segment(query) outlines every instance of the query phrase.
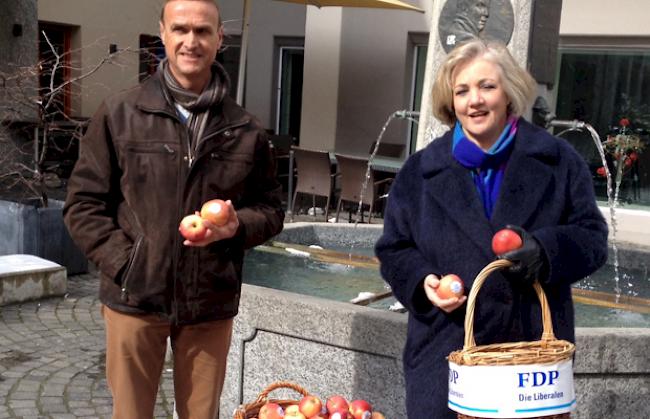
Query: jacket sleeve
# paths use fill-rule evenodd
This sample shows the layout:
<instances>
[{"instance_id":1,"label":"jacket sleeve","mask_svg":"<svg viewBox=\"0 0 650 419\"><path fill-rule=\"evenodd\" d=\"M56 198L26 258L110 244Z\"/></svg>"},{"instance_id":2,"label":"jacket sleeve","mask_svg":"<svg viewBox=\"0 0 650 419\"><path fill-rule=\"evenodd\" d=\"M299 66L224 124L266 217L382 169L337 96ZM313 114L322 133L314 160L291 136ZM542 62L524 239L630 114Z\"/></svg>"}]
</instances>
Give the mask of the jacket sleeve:
<instances>
[{"instance_id":1,"label":"jacket sleeve","mask_svg":"<svg viewBox=\"0 0 650 419\"><path fill-rule=\"evenodd\" d=\"M607 224L596 203L594 188L587 164L572 148L563 154L570 159L566 187L567 203L565 221L559 225L540 228L532 232L544 249L549 263L549 275L546 282L550 284L559 283L573 283L589 275L606 263L608 251L607 243L608 229Z\"/></svg>"},{"instance_id":2,"label":"jacket sleeve","mask_svg":"<svg viewBox=\"0 0 650 419\"><path fill-rule=\"evenodd\" d=\"M248 249L263 243L281 231L283 226L284 218L284 212L281 206L281 186L275 175L275 160L266 135L263 131L259 130L255 149L254 166L250 176L247 180L245 196L237 212L240 224L239 230L236 236L243 244L244 249Z\"/></svg>"},{"instance_id":3,"label":"jacket sleeve","mask_svg":"<svg viewBox=\"0 0 650 419\"><path fill-rule=\"evenodd\" d=\"M415 209L419 198L417 186L413 185L413 179L418 177L413 174L413 164L402 168L391 187L384 217L384 230L375 247L375 251L380 263L380 270L383 277L390 285L394 295L412 315L423 319L432 318L440 311L433 306L424 293L423 281L426 276L433 273L438 274L439 272L422 253L417 245L414 231L417 226L417 217Z\"/></svg>"},{"instance_id":4,"label":"jacket sleeve","mask_svg":"<svg viewBox=\"0 0 650 419\"><path fill-rule=\"evenodd\" d=\"M132 242L117 224L117 208L122 199L119 187L119 170L108 123L106 104L102 104L94 116L86 133L81 141L79 158L69 180L67 196L63 211L64 220L72 238L88 258L95 264L102 273L115 280L129 258Z\"/></svg>"}]
</instances>

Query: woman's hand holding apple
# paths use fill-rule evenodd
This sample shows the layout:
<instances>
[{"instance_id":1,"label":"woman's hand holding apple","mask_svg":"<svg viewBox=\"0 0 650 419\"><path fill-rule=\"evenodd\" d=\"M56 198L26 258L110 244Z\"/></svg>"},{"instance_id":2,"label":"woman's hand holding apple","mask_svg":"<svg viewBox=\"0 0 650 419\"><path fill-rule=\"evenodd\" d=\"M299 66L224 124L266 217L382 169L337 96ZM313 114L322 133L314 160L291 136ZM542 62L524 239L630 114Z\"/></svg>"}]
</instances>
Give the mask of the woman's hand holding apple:
<instances>
[{"instance_id":1,"label":"woman's hand holding apple","mask_svg":"<svg viewBox=\"0 0 650 419\"><path fill-rule=\"evenodd\" d=\"M235 235L239 227L239 221L235 210L230 200L226 200L225 203L227 207L228 217L226 222L221 225L217 225L207 219L203 218L203 225L207 230L205 237L201 240L195 241L185 240L183 244L187 246L202 247L217 241L231 238ZM200 211L195 214L200 216Z\"/></svg>"},{"instance_id":2,"label":"woman's hand holding apple","mask_svg":"<svg viewBox=\"0 0 650 419\"><path fill-rule=\"evenodd\" d=\"M450 313L464 304L467 298L464 294L459 297L443 298L437 293L441 283L440 278L433 274L428 274L425 278L423 286L426 295L432 304L447 313Z\"/></svg>"}]
</instances>

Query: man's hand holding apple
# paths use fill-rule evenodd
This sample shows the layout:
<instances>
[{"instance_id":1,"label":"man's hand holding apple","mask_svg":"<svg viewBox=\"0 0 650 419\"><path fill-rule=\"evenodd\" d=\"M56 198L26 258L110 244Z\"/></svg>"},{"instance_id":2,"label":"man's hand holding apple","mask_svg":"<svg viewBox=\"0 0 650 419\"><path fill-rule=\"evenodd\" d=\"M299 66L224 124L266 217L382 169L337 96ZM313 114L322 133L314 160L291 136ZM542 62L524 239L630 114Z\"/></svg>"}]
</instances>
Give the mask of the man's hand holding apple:
<instances>
[{"instance_id":1,"label":"man's hand holding apple","mask_svg":"<svg viewBox=\"0 0 650 419\"><path fill-rule=\"evenodd\" d=\"M439 277L433 274L428 274L425 278L423 285L425 293L427 297L433 305L445 312L450 313L464 304L467 298L464 294L459 297L445 298L441 298L437 292L441 282Z\"/></svg>"},{"instance_id":2,"label":"man's hand holding apple","mask_svg":"<svg viewBox=\"0 0 650 419\"><path fill-rule=\"evenodd\" d=\"M214 242L234 237L239 227L239 221L235 210L230 200L225 201L228 212L228 217L226 222L221 225L217 225L207 219L203 218L203 226L207 228L206 236L201 240L195 241L185 240L183 244L187 246L200 247L206 246ZM201 213L197 211L196 214L200 216Z\"/></svg>"}]
</instances>

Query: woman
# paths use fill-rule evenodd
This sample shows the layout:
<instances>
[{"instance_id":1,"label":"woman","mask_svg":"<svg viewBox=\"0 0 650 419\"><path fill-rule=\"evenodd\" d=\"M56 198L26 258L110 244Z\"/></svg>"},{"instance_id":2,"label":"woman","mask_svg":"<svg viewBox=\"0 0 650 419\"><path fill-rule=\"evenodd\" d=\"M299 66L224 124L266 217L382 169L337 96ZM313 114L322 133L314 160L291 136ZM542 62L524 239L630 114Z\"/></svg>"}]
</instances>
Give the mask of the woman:
<instances>
[{"instance_id":1,"label":"woman","mask_svg":"<svg viewBox=\"0 0 650 419\"><path fill-rule=\"evenodd\" d=\"M491 248L491 239L495 232L509 225L522 236L523 247L504 256L516 263L508 272L492 274L480 291L475 314L475 337L478 344L538 340L541 335L541 311L531 284L534 279L539 279L549 299L555 333L558 338L574 341L574 317L570 285L604 265L607 254L607 226L596 204L591 178L587 165L569 144L520 118L535 97L536 85L531 76L517 64L502 44L473 40L454 49L443 64L433 87L434 116L451 127L450 131L409 158L393 183L385 215L384 231L376 246L382 274L409 313L408 332L403 362L406 382L407 410L409 419L454 418L455 414L447 408L448 353L462 348L466 297L442 299L435 294L441 276L450 273L460 275L469 290L476 274L496 257Z\"/></svg>"}]
</instances>

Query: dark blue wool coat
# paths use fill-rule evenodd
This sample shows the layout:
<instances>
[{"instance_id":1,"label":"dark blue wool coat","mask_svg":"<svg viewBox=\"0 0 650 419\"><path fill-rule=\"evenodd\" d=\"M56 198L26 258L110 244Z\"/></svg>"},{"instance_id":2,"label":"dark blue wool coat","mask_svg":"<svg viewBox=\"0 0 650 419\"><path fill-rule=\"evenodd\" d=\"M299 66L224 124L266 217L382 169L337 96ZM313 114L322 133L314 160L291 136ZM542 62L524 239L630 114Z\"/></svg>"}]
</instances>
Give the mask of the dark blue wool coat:
<instances>
[{"instance_id":1,"label":"dark blue wool coat","mask_svg":"<svg viewBox=\"0 0 650 419\"><path fill-rule=\"evenodd\" d=\"M491 237L507 224L519 225L535 236L545 251L550 267L547 278L540 278L549 301L555 333L558 338L574 341L574 314L570 288L571 284L592 273L605 263L607 255L607 225L596 204L591 177L586 163L569 144L528 123L522 118L491 220L487 219L469 171L458 164L451 154L451 131L409 158L392 185L386 211L383 234L376 245L376 253L381 263L381 275L390 284L397 299L408 309L409 315L407 340L403 356L406 388L408 419L456 418L455 414L447 409L448 364L445 358L450 352L463 347L465 305L448 315L432 305L425 296L422 283L427 274L459 274L469 290L479 270L496 258L491 249ZM499 272L487 279L478 296L475 317L475 335L477 344L538 340L542 329L540 308L532 287L508 281Z\"/></svg>"}]
</instances>

